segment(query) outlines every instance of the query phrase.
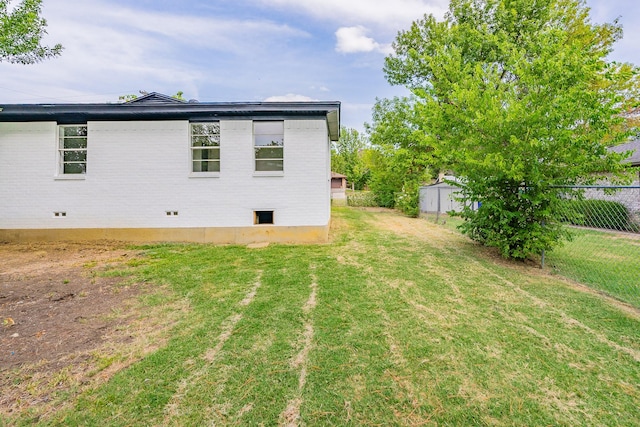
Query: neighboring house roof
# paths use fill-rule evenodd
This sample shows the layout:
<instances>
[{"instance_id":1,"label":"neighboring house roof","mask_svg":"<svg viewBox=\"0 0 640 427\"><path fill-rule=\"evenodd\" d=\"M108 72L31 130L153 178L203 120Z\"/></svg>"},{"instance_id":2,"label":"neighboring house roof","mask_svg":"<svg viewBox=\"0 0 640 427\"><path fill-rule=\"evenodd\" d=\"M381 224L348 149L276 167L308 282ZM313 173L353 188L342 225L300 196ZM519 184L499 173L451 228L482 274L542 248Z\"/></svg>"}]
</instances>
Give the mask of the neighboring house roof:
<instances>
[{"instance_id":1,"label":"neighboring house roof","mask_svg":"<svg viewBox=\"0 0 640 427\"><path fill-rule=\"evenodd\" d=\"M102 121L111 120L215 120L248 117L254 119L267 118L271 119L278 118L282 119L294 117L321 117L327 120L331 141L338 141L340 129L340 101L280 102L201 102L193 101L185 102L154 92L126 103L60 104L0 104L0 122L56 121L60 124L74 124L94 120Z\"/></svg>"},{"instance_id":2,"label":"neighboring house roof","mask_svg":"<svg viewBox=\"0 0 640 427\"><path fill-rule=\"evenodd\" d=\"M162 94L156 92L152 92L144 95L145 96L138 97L127 102L129 104L135 103L140 104L167 104L165 103L180 104L185 103L186 101L178 99Z\"/></svg>"},{"instance_id":3,"label":"neighboring house roof","mask_svg":"<svg viewBox=\"0 0 640 427\"><path fill-rule=\"evenodd\" d=\"M331 178L347 178L347 176L345 175L340 174L332 171L331 174Z\"/></svg>"},{"instance_id":4,"label":"neighboring house roof","mask_svg":"<svg viewBox=\"0 0 640 427\"><path fill-rule=\"evenodd\" d=\"M629 163L634 166L640 166L640 140L635 140L630 142L612 147L609 148L609 150L615 152L620 153L628 151L633 151L632 156L624 160L625 163Z\"/></svg>"},{"instance_id":5,"label":"neighboring house roof","mask_svg":"<svg viewBox=\"0 0 640 427\"><path fill-rule=\"evenodd\" d=\"M456 176L450 175L445 175L440 177L437 181L431 184L423 185L419 188L430 188L434 187L445 188L459 188L456 184L462 180Z\"/></svg>"}]
</instances>

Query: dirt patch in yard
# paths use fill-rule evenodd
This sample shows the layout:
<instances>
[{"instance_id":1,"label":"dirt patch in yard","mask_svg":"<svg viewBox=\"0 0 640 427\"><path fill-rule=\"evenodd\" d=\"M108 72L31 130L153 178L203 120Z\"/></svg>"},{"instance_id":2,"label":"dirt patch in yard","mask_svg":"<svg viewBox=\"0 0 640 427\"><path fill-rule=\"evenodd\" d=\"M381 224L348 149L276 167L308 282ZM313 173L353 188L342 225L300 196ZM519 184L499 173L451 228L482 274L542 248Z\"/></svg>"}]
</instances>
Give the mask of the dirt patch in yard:
<instances>
[{"instance_id":1,"label":"dirt patch in yard","mask_svg":"<svg viewBox=\"0 0 640 427\"><path fill-rule=\"evenodd\" d=\"M0 245L0 311L4 327L0 330L0 365L3 369L12 368L26 364L47 361L52 369L58 368L60 356L94 347L101 342L107 329L115 327L126 319L108 318L114 309L122 305L122 301L132 297L137 293L137 288L129 286L117 286L122 278L99 277L96 273L110 266L122 264L130 255L125 249L111 246L85 246L64 244L66 245Z\"/></svg>"},{"instance_id":2,"label":"dirt patch in yard","mask_svg":"<svg viewBox=\"0 0 640 427\"><path fill-rule=\"evenodd\" d=\"M0 244L0 362L0 414L7 414L51 401L55 392L86 384L90 376L107 377L153 347L148 343L140 345L141 327L131 327L141 320L138 297L144 289L143 285L129 283L124 271L140 257L140 252L128 248L123 244L110 242L98 243L78 243ZM113 357L124 349L129 352L129 357Z\"/></svg>"}]
</instances>

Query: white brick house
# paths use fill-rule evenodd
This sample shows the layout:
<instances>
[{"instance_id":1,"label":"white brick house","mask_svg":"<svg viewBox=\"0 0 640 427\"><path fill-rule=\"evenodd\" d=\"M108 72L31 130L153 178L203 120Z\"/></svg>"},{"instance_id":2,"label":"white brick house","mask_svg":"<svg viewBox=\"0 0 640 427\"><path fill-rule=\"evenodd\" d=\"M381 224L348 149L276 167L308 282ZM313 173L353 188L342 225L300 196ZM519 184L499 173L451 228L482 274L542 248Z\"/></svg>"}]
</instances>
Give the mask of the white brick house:
<instances>
[{"instance_id":1,"label":"white brick house","mask_svg":"<svg viewBox=\"0 0 640 427\"><path fill-rule=\"evenodd\" d=\"M202 103L177 101L163 95L152 93L133 102L117 104L0 105L0 241L114 239L136 241L186 241L224 243L275 242L323 242L327 239L330 216L330 142L338 138L340 102L248 103Z\"/></svg>"}]
</instances>

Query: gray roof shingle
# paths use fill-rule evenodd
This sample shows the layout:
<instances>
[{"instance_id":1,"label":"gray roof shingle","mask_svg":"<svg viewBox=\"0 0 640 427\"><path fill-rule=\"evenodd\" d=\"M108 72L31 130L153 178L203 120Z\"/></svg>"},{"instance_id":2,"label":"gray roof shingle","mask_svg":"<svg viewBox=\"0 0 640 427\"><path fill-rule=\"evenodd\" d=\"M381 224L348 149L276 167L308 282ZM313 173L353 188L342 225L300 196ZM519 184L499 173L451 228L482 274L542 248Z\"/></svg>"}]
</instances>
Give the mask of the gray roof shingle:
<instances>
[{"instance_id":1,"label":"gray roof shingle","mask_svg":"<svg viewBox=\"0 0 640 427\"><path fill-rule=\"evenodd\" d=\"M630 141L630 142L612 147L608 150L619 153L627 151L634 151L632 155L628 158L623 161L626 163L630 163L634 166L640 166L640 139L638 140Z\"/></svg>"}]
</instances>

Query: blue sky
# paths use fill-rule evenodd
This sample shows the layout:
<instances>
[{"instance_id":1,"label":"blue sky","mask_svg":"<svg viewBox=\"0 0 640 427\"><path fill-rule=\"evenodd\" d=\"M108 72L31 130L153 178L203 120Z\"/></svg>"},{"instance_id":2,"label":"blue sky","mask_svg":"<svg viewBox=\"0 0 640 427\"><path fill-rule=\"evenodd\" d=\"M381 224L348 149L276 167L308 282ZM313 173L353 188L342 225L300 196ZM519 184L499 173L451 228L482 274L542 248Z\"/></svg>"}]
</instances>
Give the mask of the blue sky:
<instances>
[{"instance_id":1,"label":"blue sky","mask_svg":"<svg viewBox=\"0 0 640 427\"><path fill-rule=\"evenodd\" d=\"M43 15L48 21L48 44L61 43L66 47L61 57L34 65L0 63L0 103L117 102L118 96L142 90L173 94L181 90L186 98L211 101L317 100L342 102L342 124L362 130L364 121L368 121L375 98L406 94L403 88L389 86L382 71L383 61L398 30L408 28L412 21L429 12L441 19L448 6L448 0L59 0L43 0ZM612 59L640 64L640 0L588 0L594 22L609 22L620 16L626 36L616 46Z\"/></svg>"}]
</instances>

